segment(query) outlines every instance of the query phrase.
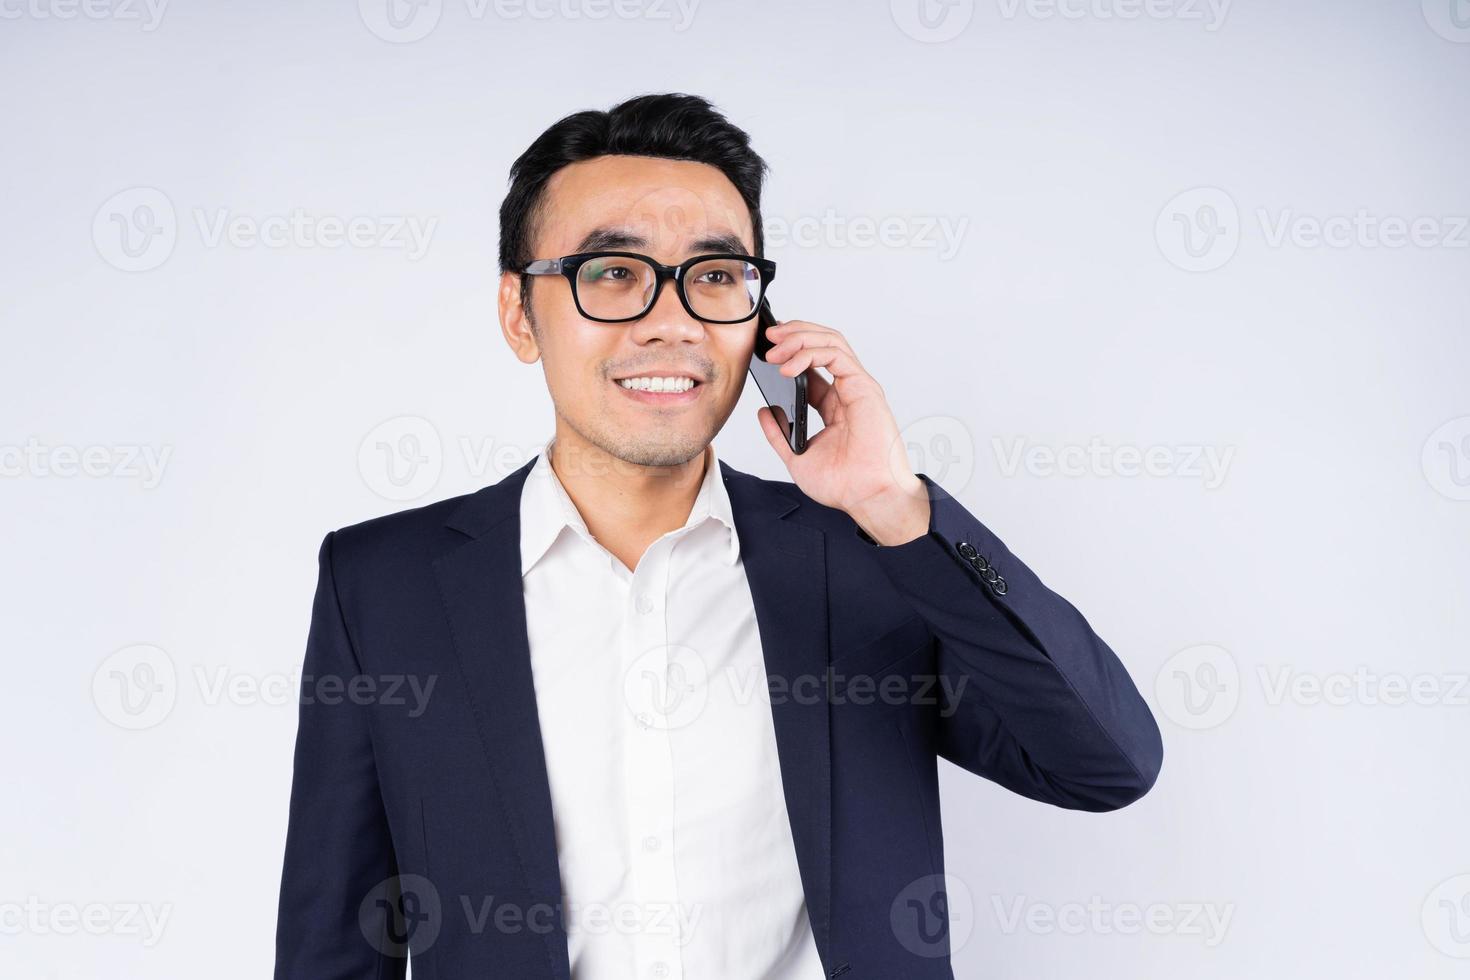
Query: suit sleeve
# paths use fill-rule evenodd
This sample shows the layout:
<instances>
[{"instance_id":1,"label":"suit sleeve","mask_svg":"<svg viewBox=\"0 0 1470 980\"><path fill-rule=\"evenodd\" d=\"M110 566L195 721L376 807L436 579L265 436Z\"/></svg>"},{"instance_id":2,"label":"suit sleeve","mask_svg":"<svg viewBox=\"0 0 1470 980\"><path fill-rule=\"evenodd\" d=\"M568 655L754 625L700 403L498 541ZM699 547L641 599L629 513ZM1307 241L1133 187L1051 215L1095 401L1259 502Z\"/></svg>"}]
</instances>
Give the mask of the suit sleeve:
<instances>
[{"instance_id":1,"label":"suit sleeve","mask_svg":"<svg viewBox=\"0 0 1470 980\"><path fill-rule=\"evenodd\" d=\"M858 529L892 583L925 620L936 640L938 672L947 690L960 692L937 716L939 754L962 767L1024 796L1070 809L1103 811L1121 808L1143 796L1155 783L1162 763L1162 742L1157 724L1122 663L1076 608L1052 591L1006 547L1004 543L927 475L920 474L932 504L928 532L901 545L882 546Z\"/></svg>"},{"instance_id":2,"label":"suit sleeve","mask_svg":"<svg viewBox=\"0 0 1470 980\"><path fill-rule=\"evenodd\" d=\"M342 613L333 566L333 531L324 538L318 557L319 571L305 655L288 826L277 921L275 980L382 980L403 977L405 959L389 954L387 912L369 898L397 873L369 728L368 707L341 694L361 671ZM368 911L361 920L358 911L366 904Z\"/></svg>"}]
</instances>

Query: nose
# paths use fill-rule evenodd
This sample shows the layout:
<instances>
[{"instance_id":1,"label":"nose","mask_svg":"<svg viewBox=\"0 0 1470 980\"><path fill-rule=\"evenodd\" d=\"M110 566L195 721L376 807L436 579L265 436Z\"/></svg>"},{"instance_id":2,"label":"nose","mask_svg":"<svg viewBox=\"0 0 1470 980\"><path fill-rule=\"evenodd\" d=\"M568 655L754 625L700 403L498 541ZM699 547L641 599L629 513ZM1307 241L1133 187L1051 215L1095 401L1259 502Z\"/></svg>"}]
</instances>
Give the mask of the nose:
<instances>
[{"instance_id":1,"label":"nose","mask_svg":"<svg viewBox=\"0 0 1470 980\"><path fill-rule=\"evenodd\" d=\"M676 281L670 280L665 283L653 307L640 319L632 323L632 339L642 345L656 340L696 342L703 338L705 332L704 323L688 314L678 294Z\"/></svg>"}]
</instances>

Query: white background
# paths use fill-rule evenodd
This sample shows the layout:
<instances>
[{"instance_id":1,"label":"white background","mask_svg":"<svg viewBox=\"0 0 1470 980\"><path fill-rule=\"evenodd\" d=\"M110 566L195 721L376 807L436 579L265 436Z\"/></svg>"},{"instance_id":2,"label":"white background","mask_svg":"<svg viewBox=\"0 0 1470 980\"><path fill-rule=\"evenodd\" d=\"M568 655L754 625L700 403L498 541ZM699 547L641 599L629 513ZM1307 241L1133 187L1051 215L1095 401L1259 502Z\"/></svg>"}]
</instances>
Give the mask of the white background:
<instances>
[{"instance_id":1,"label":"white background","mask_svg":"<svg viewBox=\"0 0 1470 980\"><path fill-rule=\"evenodd\" d=\"M0 0L0 364L0 617L6 637L0 699L7 773L0 827L0 972L7 978L265 977L270 972L299 674L320 537L329 529L492 483L530 457L553 430L541 372L513 359L495 324L497 213L510 161L556 117L654 90L702 93L748 131L773 169L766 200L777 313L842 329L885 388L917 459L1095 625L1127 665L1165 729L1166 763L1153 794L1114 815L1072 814L1025 800L943 764L947 868L973 899L955 960L957 977L1456 977L1470 969L1467 580L1470 564L1470 251L1466 97L1470 89L1470 4L1357 2L1019 1L888 3L634 3L620 8L427 0L394 29L382 3L230 3ZM299 210L312 221L363 218L374 236L403 216L431 229L425 248L213 239L218 219L258 222ZM756 426L751 384L715 446L737 468L786 477ZM113 672L143 682L154 666L153 718L127 714ZM96 903L101 935L57 933ZM160 936L125 908L166 916ZM1132 451L1153 459L1152 473L1127 469Z\"/></svg>"}]
</instances>

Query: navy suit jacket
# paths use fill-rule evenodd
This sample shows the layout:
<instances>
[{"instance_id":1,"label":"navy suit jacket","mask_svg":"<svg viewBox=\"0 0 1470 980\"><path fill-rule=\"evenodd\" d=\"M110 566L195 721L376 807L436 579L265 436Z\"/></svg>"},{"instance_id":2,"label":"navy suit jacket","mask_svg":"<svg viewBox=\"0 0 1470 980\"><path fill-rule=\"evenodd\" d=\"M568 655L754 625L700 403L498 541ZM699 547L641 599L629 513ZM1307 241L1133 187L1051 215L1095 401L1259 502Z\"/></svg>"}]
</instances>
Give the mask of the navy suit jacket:
<instances>
[{"instance_id":1,"label":"navy suit jacket","mask_svg":"<svg viewBox=\"0 0 1470 980\"><path fill-rule=\"evenodd\" d=\"M932 513L928 533L902 545L879 547L843 511L817 504L791 483L758 478L719 462L733 508L766 667L783 786L812 933L827 974L852 980L952 978L944 912L938 757L1038 801L1078 810L1109 811L1136 801L1154 784L1163 758L1159 729L1121 662L1072 605L1049 589L987 528L924 473ZM276 943L276 980L374 980L403 976L406 948L412 950L414 980L570 980L551 803L529 655L519 555L519 492L534 461L478 492L331 532L323 542L304 669Z\"/></svg>"}]
</instances>

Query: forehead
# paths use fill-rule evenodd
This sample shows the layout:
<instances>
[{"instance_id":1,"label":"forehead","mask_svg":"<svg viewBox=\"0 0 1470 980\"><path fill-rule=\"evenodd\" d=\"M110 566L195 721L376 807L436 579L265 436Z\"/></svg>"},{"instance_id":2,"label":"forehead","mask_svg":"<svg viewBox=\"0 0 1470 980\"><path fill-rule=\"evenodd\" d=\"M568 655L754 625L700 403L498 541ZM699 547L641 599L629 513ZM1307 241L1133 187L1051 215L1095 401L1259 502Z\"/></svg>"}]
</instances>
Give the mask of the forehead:
<instances>
[{"instance_id":1,"label":"forehead","mask_svg":"<svg viewBox=\"0 0 1470 980\"><path fill-rule=\"evenodd\" d=\"M753 252L753 231L748 210L733 184L718 168L699 162L624 155L607 155L571 164L556 172L548 182L534 247L537 257L547 257L603 248L626 249L645 252L658 260L672 263L701 252L722 251Z\"/></svg>"}]
</instances>

